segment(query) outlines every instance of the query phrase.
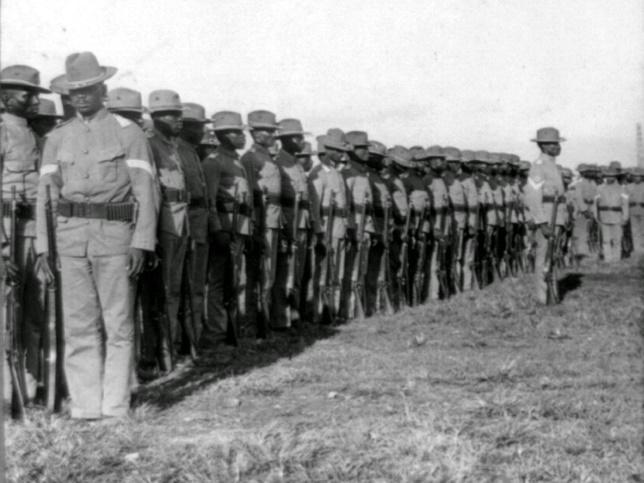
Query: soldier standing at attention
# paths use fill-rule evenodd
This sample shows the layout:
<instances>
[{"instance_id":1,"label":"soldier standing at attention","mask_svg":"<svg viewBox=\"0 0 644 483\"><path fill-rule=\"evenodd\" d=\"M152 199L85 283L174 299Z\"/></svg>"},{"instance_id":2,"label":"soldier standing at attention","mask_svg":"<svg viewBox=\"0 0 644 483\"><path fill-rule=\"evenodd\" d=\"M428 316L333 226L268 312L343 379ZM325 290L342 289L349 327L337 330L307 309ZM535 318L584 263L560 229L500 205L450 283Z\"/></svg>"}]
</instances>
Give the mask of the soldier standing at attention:
<instances>
[{"instance_id":1,"label":"soldier standing at attention","mask_svg":"<svg viewBox=\"0 0 644 483\"><path fill-rule=\"evenodd\" d=\"M67 58L65 84L78 115L51 132L45 145L38 191L37 214L37 250L40 255L39 262L49 281L53 279L47 260L48 250L45 214L46 188L50 185L52 196L57 203L57 222L56 231L61 273L65 342L65 372L71 398L71 418L126 417L130 402L130 379L133 369L133 283L143 267L146 251L154 250L156 230L156 212L154 202L154 178L145 136L137 125L124 118L109 113L102 105L107 92L104 81L116 73L116 68L100 66L92 52L73 53ZM106 337L103 341L97 334L105 331Z\"/></svg>"},{"instance_id":2,"label":"soldier standing at attention","mask_svg":"<svg viewBox=\"0 0 644 483\"><path fill-rule=\"evenodd\" d=\"M235 112L222 111L213 115L213 129L220 144L216 152L204 160L203 165L209 198L209 221L208 225L210 237L209 265L206 324L199 343L207 356L214 355L217 362L225 363L229 361L238 342L237 333L239 311L243 309L244 297L242 293L246 285L246 274L243 250L250 232L250 219L252 203L252 195L247 173L240 161L237 151L244 148L246 140L241 115Z\"/></svg>"},{"instance_id":3,"label":"soldier standing at attention","mask_svg":"<svg viewBox=\"0 0 644 483\"><path fill-rule=\"evenodd\" d=\"M164 324L161 352L166 365L173 365L180 347L180 333L179 312L181 296L181 283L189 232L187 209L189 198L183 165L178 150L178 136L182 127L182 104L178 94L170 90L158 90L150 93L148 106L155 127L148 137L161 189L161 205L159 219L158 244L165 298L162 306L169 323L169 328ZM162 367L162 370L169 371L173 367Z\"/></svg>"},{"instance_id":4,"label":"soldier standing at attention","mask_svg":"<svg viewBox=\"0 0 644 483\"><path fill-rule=\"evenodd\" d=\"M443 150L447 164L447 168L443 173L442 177L447 189L449 205L449 211L451 215L448 220L448 226L452 229L453 236L451 240L449 249L451 259L455 260L453 264L455 272L451 274L453 278L453 288L457 293L463 291L463 269L465 241L468 230L468 214L467 209L468 203L466 190L462 181L463 175L461 167L461 153L456 147L445 147Z\"/></svg>"},{"instance_id":5,"label":"soldier standing at attention","mask_svg":"<svg viewBox=\"0 0 644 483\"><path fill-rule=\"evenodd\" d=\"M474 275L475 252L479 210L479 203L478 190L474 178L474 170L471 163L474 158L474 152L467 150L461 151L461 173L459 178L465 194L465 200L467 209L466 214L466 221L463 229L462 260L462 289L466 292L472 290L475 282Z\"/></svg>"},{"instance_id":6,"label":"soldier standing at attention","mask_svg":"<svg viewBox=\"0 0 644 483\"><path fill-rule=\"evenodd\" d=\"M619 171L613 167L609 167L604 174L605 183L598 187L594 202L594 215L598 222L601 230L602 249L605 262L610 262L619 261L621 257L622 247L623 226L629 221L629 201L628 197L624 192L623 187L616 181Z\"/></svg>"},{"instance_id":7,"label":"soldier standing at attention","mask_svg":"<svg viewBox=\"0 0 644 483\"><path fill-rule=\"evenodd\" d=\"M282 215L284 223L281 235L282 239L277 257L275 280L273 291L273 302L271 320L274 329L282 330L291 328L300 321L300 298L307 243L307 231L311 226L316 234L320 232L315 218L311 218L308 180L302 167L297 161L296 154L304 149L304 132L300 121L296 119L285 119L279 122L277 134L282 147L274 160L280 171Z\"/></svg>"},{"instance_id":8,"label":"soldier standing at attention","mask_svg":"<svg viewBox=\"0 0 644 483\"><path fill-rule=\"evenodd\" d=\"M534 226L535 258L535 294L537 301L543 304L547 303L547 282L545 277L547 244L549 239L557 235L551 231L551 219L555 199L564 196L564 188L562 179L556 164L556 158L561 152L561 142L566 140L559 135L559 130L552 127L546 127L538 130L537 135L532 141L537 143L541 153L537 159L532 163L525 188L525 202L527 210L526 217L528 222ZM566 208L565 203L561 201L558 205L557 220L557 227L562 227Z\"/></svg>"},{"instance_id":9,"label":"soldier standing at attention","mask_svg":"<svg viewBox=\"0 0 644 483\"><path fill-rule=\"evenodd\" d=\"M633 203L631 210L631 218L633 238L634 250L639 253L644 252L644 183L642 183L642 178L644 175L644 169L637 167L633 169L633 184L631 190L631 200Z\"/></svg>"},{"instance_id":10,"label":"soldier standing at attention","mask_svg":"<svg viewBox=\"0 0 644 483\"><path fill-rule=\"evenodd\" d=\"M27 122L38 114L39 94L50 92L40 86L39 72L31 67L22 65L8 66L0 72L0 98L6 109L0 116L0 160L2 164L2 190L3 232L7 242L15 237L16 245L15 261L5 260L6 269L21 281L20 291L17 295L17 305L23 309L16 316L16 325L22 332L22 340L26 354L27 390L29 398L34 398L41 359L40 350L43 332L44 310L44 289L41 277L38 273L35 240L36 235L35 206L38 187L40 156L38 138ZM17 212L16 233L11 233L11 202L14 189L19 206Z\"/></svg>"},{"instance_id":11,"label":"soldier standing at attention","mask_svg":"<svg viewBox=\"0 0 644 483\"><path fill-rule=\"evenodd\" d=\"M266 330L270 320L272 293L275 280L278 246L282 212L281 203L281 179L280 170L274 162L269 150L276 142L275 134L278 127L275 114L269 111L259 110L249 113L247 118L253 145L241 158L241 162L252 181L254 207L253 216L253 233L254 241L250 244L247 254L248 261L247 266L247 313L250 323L255 325L257 339L265 339L268 335Z\"/></svg>"},{"instance_id":12,"label":"soldier standing at attention","mask_svg":"<svg viewBox=\"0 0 644 483\"><path fill-rule=\"evenodd\" d=\"M194 329L195 343L202 331L205 307L204 302L209 247L208 242L208 195L206 187L206 182L199 155L196 150L204 135L205 125L212 122L206 118L204 106L194 103L183 103L183 122L177 143L177 147L180 158L185 179L186 189L189 195L188 212L189 230L188 255L186 259L189 281L191 288L193 317L196 325Z\"/></svg>"}]
</instances>

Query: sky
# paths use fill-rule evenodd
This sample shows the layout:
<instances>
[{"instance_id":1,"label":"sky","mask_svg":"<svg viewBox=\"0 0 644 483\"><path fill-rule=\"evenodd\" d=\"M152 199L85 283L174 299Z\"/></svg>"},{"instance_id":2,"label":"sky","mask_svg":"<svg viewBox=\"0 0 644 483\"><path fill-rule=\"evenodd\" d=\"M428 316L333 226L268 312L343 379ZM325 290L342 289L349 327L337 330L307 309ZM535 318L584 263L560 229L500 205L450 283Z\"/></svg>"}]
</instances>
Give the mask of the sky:
<instances>
[{"instance_id":1,"label":"sky","mask_svg":"<svg viewBox=\"0 0 644 483\"><path fill-rule=\"evenodd\" d=\"M65 56L76 51L93 51L101 63L119 68L117 75L108 81L108 88L129 87L142 91L145 100L153 89L174 89L185 102L203 103L209 115L220 110L235 110L245 115L254 109L270 109L280 118L295 117L301 119L306 130L319 135L331 127L367 131L370 137L390 145L451 145L464 149L482 149L516 153L529 160L536 158L536 147L530 140L538 127L553 125L567 138L560 161L571 168L581 162L604 163L615 159L632 166L636 161L635 123L644 121L644 2L639 0L315 0L0 0L0 65L28 64L40 70L43 84L64 71Z\"/></svg>"}]
</instances>

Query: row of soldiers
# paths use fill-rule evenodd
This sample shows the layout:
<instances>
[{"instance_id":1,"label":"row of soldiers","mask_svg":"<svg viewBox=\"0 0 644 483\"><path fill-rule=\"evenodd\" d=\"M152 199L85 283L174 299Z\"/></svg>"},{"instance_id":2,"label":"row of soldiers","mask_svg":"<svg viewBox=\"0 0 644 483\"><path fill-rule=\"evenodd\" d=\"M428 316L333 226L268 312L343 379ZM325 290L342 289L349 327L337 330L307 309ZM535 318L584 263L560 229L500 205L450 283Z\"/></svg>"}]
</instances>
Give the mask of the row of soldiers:
<instances>
[{"instance_id":1,"label":"row of soldiers","mask_svg":"<svg viewBox=\"0 0 644 483\"><path fill-rule=\"evenodd\" d=\"M61 95L65 118L47 134L34 132L42 91L37 70L27 66L10 66L0 72L4 109L1 127L4 233L12 248L2 257L13 296L7 315L18 349L10 349L9 368L23 367L24 375L12 376L26 401L64 391L46 387L57 333L64 343L64 372L73 418L92 419L127 415L134 378L149 378L169 371L190 355L198 364L228 363L242 337L262 341L273 334L298 332L304 322L334 324L396 310L483 287L496 280L534 269L536 298L545 304L555 261L568 251L583 256L577 220L592 219L602 226L604 256L608 261L613 232L603 227L613 224L612 171L604 172L605 184L599 185L582 169L582 180L569 186L573 174L556 166L562 140L555 128L541 128L534 140L542 152L535 162L522 161L515 154L462 150L452 147L387 147L364 132L332 128L317 138L314 152L301 122L262 109L248 113L245 125L239 113L221 110L208 119L201 104L183 102L176 91L153 90L144 109L140 92L122 87L108 91L104 83L117 69L100 65L93 53L85 52L68 56L65 73L52 81L51 89ZM619 191L620 215L628 217L628 207ZM54 317L60 327L48 332L45 321ZM44 296L53 285L60 289L58 296ZM247 131L254 142L245 153ZM595 185L595 194L588 194L587 182Z\"/></svg>"}]
</instances>

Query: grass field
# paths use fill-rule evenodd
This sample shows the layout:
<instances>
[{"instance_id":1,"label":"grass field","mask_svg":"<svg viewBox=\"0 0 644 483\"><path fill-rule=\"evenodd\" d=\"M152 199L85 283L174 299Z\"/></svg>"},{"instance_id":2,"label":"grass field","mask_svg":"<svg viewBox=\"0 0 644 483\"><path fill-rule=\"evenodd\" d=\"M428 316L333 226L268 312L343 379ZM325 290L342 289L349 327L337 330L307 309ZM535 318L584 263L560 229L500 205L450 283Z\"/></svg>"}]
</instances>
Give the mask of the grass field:
<instances>
[{"instance_id":1,"label":"grass field","mask_svg":"<svg viewBox=\"0 0 644 483\"><path fill-rule=\"evenodd\" d=\"M565 299L560 306L542 308L531 302L528 278L506 281L484 291L409 310L390 318L373 318L332 330L309 328L301 339L278 338L259 348L249 342L232 366L216 368L184 368L176 376L141 389L131 421L112 425L79 423L33 411L25 425L8 424L8 476L13 481L96 482L328 482L532 481L643 482L643 407L644 261L629 260L611 267L589 267L564 276Z\"/></svg>"}]
</instances>

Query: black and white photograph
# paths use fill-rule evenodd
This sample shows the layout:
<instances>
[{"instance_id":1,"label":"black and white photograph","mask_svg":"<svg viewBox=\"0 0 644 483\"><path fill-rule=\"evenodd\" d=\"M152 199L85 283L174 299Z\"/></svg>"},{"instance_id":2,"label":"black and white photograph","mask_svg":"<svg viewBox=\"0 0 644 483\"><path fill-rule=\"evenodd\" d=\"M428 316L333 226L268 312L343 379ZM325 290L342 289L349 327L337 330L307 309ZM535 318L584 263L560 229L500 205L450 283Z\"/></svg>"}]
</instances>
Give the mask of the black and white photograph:
<instances>
[{"instance_id":1,"label":"black and white photograph","mask_svg":"<svg viewBox=\"0 0 644 483\"><path fill-rule=\"evenodd\" d=\"M0 483L331 483L644 482L644 2L640 0L61 0L0 0L0 392Z\"/></svg>"}]
</instances>

